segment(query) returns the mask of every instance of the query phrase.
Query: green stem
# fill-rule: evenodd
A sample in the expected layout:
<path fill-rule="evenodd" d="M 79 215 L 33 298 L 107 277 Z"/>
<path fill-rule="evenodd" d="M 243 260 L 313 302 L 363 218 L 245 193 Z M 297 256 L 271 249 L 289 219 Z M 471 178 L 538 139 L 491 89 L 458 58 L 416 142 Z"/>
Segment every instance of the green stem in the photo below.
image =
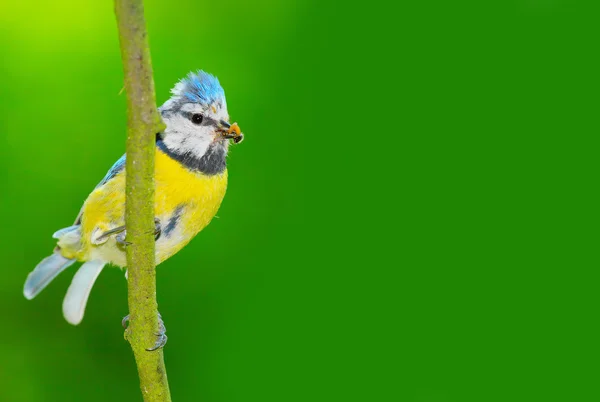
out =
<path fill-rule="evenodd" d="M 135 356 L 144 401 L 171 401 L 162 349 L 151 353 L 145 350 L 155 344 L 158 327 L 156 292 L 154 225 L 154 170 L 155 134 L 165 129 L 157 110 L 151 62 L 144 15 L 143 0 L 115 0 L 115 7 L 124 71 L 124 80 L 127 97 L 127 117 L 126 172 L 126 215 L 127 241 L 132 243 L 127 249 L 128 285 L 128 298 L 130 322 L 126 335 Z"/>

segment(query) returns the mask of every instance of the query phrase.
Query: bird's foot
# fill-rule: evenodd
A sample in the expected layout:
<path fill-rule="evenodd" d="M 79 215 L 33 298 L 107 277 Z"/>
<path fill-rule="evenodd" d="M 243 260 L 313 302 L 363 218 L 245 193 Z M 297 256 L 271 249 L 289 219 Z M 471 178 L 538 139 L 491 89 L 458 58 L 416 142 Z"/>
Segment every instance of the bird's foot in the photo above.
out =
<path fill-rule="evenodd" d="M 158 333 L 155 334 L 157 337 L 155 344 L 152 348 L 145 349 L 148 351 L 154 351 L 163 348 L 167 342 L 168 338 L 166 334 L 166 328 L 163 321 L 161 316 L 159 312 L 158 315 L 158 319 L 159 329 Z"/>
<path fill-rule="evenodd" d="M 117 243 L 125 248 L 133 243 L 126 241 L 126 233 L 125 226 L 119 226 L 103 233 L 95 240 L 94 244 L 100 244 L 104 242 L 110 236 L 116 234 L 115 238 Z M 162 231 L 160 222 L 159 218 L 154 218 L 155 227 L 154 231 L 155 241 L 159 239 Z"/>
<path fill-rule="evenodd" d="M 125 247 L 126 247 L 132 244 L 131 242 L 125 240 L 126 236 L 126 231 L 124 231 L 120 233 L 115 237 L 117 243 L 122 246 Z"/>
<path fill-rule="evenodd" d="M 158 322 L 159 328 L 158 333 L 155 334 L 157 338 L 155 343 L 153 347 L 145 349 L 148 351 L 154 351 L 163 348 L 167 342 L 168 338 L 166 334 L 166 328 L 162 319 L 160 313 L 158 313 Z M 127 329 L 129 319 L 131 318 L 129 314 L 122 319 L 122 324 L 123 328 Z"/>

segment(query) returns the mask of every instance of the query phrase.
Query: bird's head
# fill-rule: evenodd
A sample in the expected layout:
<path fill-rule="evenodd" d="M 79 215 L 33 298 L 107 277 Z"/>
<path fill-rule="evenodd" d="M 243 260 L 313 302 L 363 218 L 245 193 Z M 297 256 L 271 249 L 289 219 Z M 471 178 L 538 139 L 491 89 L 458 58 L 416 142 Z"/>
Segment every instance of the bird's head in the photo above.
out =
<path fill-rule="evenodd" d="M 243 135 L 236 123 L 230 123 L 224 91 L 217 78 L 201 70 L 197 72 L 193 72 L 176 84 L 172 91 L 172 97 L 159 108 L 162 117 L 166 125 L 165 131 L 159 134 L 160 139 L 170 152 L 187 157 L 199 159 L 203 157 L 208 157 L 216 153 L 226 155 L 230 139 L 237 143 L 243 139 Z"/>

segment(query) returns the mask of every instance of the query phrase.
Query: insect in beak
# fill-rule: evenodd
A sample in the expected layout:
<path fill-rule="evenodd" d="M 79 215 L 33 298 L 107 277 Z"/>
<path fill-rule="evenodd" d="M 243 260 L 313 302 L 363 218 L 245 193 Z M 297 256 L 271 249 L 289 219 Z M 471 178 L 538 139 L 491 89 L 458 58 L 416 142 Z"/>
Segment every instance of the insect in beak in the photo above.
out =
<path fill-rule="evenodd" d="M 222 119 L 219 123 L 220 129 L 222 133 L 222 137 L 226 139 L 233 139 L 234 143 L 238 143 L 242 141 L 244 137 L 243 133 L 242 133 L 240 128 L 237 123 L 230 124 Z"/>

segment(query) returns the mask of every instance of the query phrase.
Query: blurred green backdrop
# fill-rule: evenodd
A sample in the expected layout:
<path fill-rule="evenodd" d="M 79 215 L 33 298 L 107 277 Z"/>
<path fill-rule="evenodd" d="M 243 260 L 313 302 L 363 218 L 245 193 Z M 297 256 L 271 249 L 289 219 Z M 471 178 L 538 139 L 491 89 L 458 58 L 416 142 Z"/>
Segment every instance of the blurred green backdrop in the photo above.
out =
<path fill-rule="evenodd" d="M 226 91 L 231 115 L 247 134 L 245 142 L 232 150 L 229 160 L 230 186 L 218 217 L 190 245 L 158 269 L 158 301 L 170 336 L 165 355 L 174 401 L 405 401 L 416 402 L 600 400 L 598 334 L 597 161 L 598 109 L 597 11 L 563 0 L 522 0 L 495 2 L 370 2 L 353 5 L 336 2 L 260 0 L 252 2 L 238 1 L 147 0 L 146 9 L 159 104 L 165 101 L 173 84 L 191 70 L 202 68 L 218 76 Z M 111 1 L 52 1 L 22 2 L 0 1 L 0 189 L 2 276 L 0 283 L 0 401 L 141 401 L 135 366 L 119 321 L 127 313 L 125 281 L 119 269 L 105 269 L 93 290 L 83 324 L 73 328 L 62 319 L 61 301 L 75 269 L 68 270 L 31 303 L 22 298 L 22 285 L 27 273 L 53 249 L 52 232 L 71 223 L 83 200 L 125 148 L 125 106 L 118 41 Z"/>

